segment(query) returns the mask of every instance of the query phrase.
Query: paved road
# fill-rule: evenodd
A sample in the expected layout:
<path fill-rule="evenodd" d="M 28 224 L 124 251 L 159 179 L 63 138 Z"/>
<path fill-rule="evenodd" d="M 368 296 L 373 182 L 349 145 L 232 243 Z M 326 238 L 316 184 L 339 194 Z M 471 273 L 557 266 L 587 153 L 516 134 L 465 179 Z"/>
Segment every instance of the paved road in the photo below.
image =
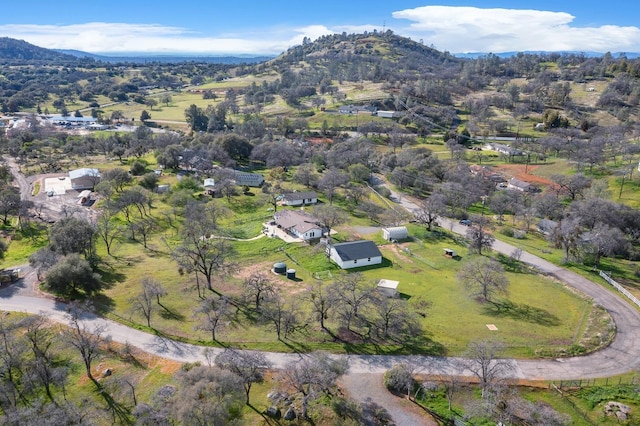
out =
<path fill-rule="evenodd" d="M 558 266 L 528 252 L 522 252 L 521 261 L 533 266 L 542 273 L 556 278 L 569 286 L 578 290 L 606 309 L 612 317 L 616 326 L 616 336 L 613 342 L 606 348 L 590 355 L 581 357 L 564 358 L 556 360 L 519 360 L 515 362 L 517 375 L 521 378 L 551 380 L 589 378 L 612 376 L 640 369 L 640 312 L 619 295 L 582 276 Z M 393 199 L 411 213 L 419 208 L 411 199 L 395 192 L 389 188 Z M 449 219 L 443 218 L 439 219 L 441 226 L 464 236 L 468 228 Z M 506 255 L 511 255 L 516 247 L 497 239 L 492 246 L 493 250 Z M 380 178 L 376 184 L 385 184 Z"/>
<path fill-rule="evenodd" d="M 620 297 L 588 279 L 559 267 L 529 253 L 523 253 L 521 260 L 534 266 L 544 273 L 554 276 L 585 294 L 609 311 L 616 324 L 617 336 L 609 347 L 587 356 L 552 360 L 506 360 L 513 366 L 509 374 L 511 378 L 551 380 L 589 378 L 610 376 L 640 369 L 640 313 Z M 102 325 L 106 327 L 106 332 L 114 341 L 130 344 L 155 355 L 183 362 L 206 361 L 201 347 L 173 341 L 158 335 L 149 334 L 87 313 L 83 320 L 91 327 Z M 396 363 L 408 360 L 418 367 L 416 371 L 429 374 L 472 376 L 471 372 L 461 367 L 458 359 L 426 356 L 338 355 L 334 357 L 347 357 L 350 367 L 346 384 L 359 380 L 357 375 L 382 374 Z M 26 280 L 0 290 L 0 310 L 43 314 L 54 321 L 67 322 L 68 305 L 37 295 L 28 281 L 34 277 L 30 275 Z M 282 369 L 289 362 L 306 356 L 301 354 L 264 353 L 275 369 Z M 516 247 L 497 240 L 493 248 L 499 252 L 510 255 Z M 467 228 L 443 218 L 441 225 L 463 235 Z M 418 207 L 405 197 L 395 194 L 397 202 L 408 210 L 413 211 Z M 397 402 L 391 410 L 402 409 Z M 386 401 L 374 400 L 382 406 Z M 18 292 L 19 287 L 27 290 Z M 363 378 L 372 376 L 359 376 Z"/>

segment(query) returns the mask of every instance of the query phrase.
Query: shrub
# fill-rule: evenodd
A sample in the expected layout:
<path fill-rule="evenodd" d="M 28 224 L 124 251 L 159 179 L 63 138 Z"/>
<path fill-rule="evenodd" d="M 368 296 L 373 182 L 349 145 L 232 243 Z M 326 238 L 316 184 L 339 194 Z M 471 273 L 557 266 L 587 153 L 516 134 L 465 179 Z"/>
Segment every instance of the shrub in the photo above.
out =
<path fill-rule="evenodd" d="M 406 363 L 401 363 L 396 365 L 386 372 L 384 376 L 384 386 L 391 391 L 410 394 L 416 386 L 416 383 L 412 375 L 412 368 Z"/>
<path fill-rule="evenodd" d="M 140 161 L 135 160 L 132 164 L 130 170 L 132 175 L 137 176 L 139 176 L 145 173 L 146 168 L 145 164 Z"/>
<path fill-rule="evenodd" d="M 501 230 L 501 232 L 502 234 L 508 237 L 514 237 L 514 233 L 513 229 L 509 228 L 505 228 Z"/>

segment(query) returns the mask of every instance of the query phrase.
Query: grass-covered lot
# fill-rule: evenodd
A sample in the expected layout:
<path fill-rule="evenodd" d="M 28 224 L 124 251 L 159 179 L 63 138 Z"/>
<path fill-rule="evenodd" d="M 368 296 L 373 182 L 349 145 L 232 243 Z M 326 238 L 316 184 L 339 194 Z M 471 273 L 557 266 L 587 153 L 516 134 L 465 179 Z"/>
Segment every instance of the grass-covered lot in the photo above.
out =
<path fill-rule="evenodd" d="M 473 258 L 468 252 L 464 239 L 440 228 L 430 232 L 416 225 L 409 225 L 410 238 L 398 244 L 386 243 L 370 218 L 356 214 L 336 229 L 335 240 L 371 239 L 379 245 L 384 258 L 382 265 L 358 269 L 365 283 L 374 283 L 383 278 L 399 281 L 400 296 L 417 313 L 422 332 L 409 338 L 371 339 L 361 334 L 345 335 L 337 318 L 330 312 L 327 324 L 328 332 L 321 329 L 306 300 L 307 290 L 321 276 L 327 285 L 351 272 L 342 271 L 326 257 L 322 246 L 299 243 L 288 243 L 276 238 L 264 237 L 248 241 L 229 241 L 231 251 L 227 260 L 234 265 L 230 273 L 214 276 L 213 290 L 236 300 L 242 300 L 243 281 L 253 273 L 264 272 L 284 299 L 297 312 L 298 324 L 294 332 L 279 340 L 270 325 L 258 321 L 254 311 L 239 309 L 217 332 L 217 344 L 278 351 L 309 351 L 321 348 L 337 352 L 382 353 L 462 354 L 470 341 L 496 338 L 505 342 L 509 355 L 527 357 L 550 355 L 593 349 L 609 336 L 609 319 L 585 299 L 557 282 L 540 276 L 507 258 L 498 257 L 504 265 L 509 283 L 508 292 L 489 303 L 479 303 L 471 297 L 469 290 L 456 278 L 461 266 Z M 189 225 L 171 212 L 170 195 L 154 195 L 149 215 L 157 220 L 157 228 L 149 238 L 146 249 L 140 240 L 131 240 L 127 231 L 119 235 L 109 257 L 102 242 L 98 241 L 100 275 L 106 283 L 104 291 L 93 299 L 103 315 L 140 328 L 146 328 L 146 318 L 131 308 L 140 291 L 143 278 L 152 278 L 160 283 L 168 294 L 162 298 L 162 308 L 153 312 L 150 321 L 152 330 L 201 344 L 212 344 L 210 333 L 197 328 L 201 318 L 194 315 L 202 299 L 198 295 L 195 276 L 181 271 L 171 253 L 180 242 L 179 228 Z M 250 193 L 211 201 L 221 206 L 225 212 L 219 220 L 220 232 L 237 239 L 250 239 L 262 234 L 262 224 L 272 216 L 265 194 L 253 188 Z M 11 243 L 4 265 L 25 263 L 30 253 L 46 244 L 46 232 L 30 237 L 18 235 Z M 273 264 L 282 261 L 297 271 L 296 281 L 271 272 Z M 161 183 L 177 184 L 174 174 L 166 173 L 161 177 Z M 444 256 L 444 248 L 452 248 L 462 256 L 455 259 Z M 127 221 L 120 215 L 113 219 L 118 226 L 125 227 Z M 388 204 L 368 193 L 368 199 L 383 206 Z M 340 195 L 336 201 L 338 206 L 348 207 Z M 118 166 L 118 162 L 102 163 L 101 167 Z M 591 338 L 599 333 L 605 336 L 600 340 Z M 94 209 L 102 209 L 100 202 Z"/>

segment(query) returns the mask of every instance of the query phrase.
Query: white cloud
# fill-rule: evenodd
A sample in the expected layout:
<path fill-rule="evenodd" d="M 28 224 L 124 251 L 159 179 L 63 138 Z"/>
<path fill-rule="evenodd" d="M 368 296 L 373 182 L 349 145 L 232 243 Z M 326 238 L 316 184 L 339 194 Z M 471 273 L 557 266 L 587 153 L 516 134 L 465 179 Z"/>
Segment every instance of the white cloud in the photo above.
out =
<path fill-rule="evenodd" d="M 0 25 L 0 34 L 12 38 L 21 39 L 41 47 L 59 49 L 73 49 L 91 52 L 111 53 L 128 52 L 155 52 L 204 54 L 277 54 L 296 44 L 301 44 L 304 37 L 315 39 L 322 35 L 333 33 L 328 27 L 316 25 L 293 29 L 277 29 L 250 34 L 212 37 L 194 33 L 182 28 L 156 25 L 94 22 L 83 24 L 59 26 L 49 25 Z"/>
<path fill-rule="evenodd" d="M 432 6 L 426 6 L 398 11 L 391 14 L 394 18 L 412 21 L 408 28 L 397 31 L 416 38 L 421 38 L 428 44 L 433 44 L 439 49 L 454 52 L 494 52 L 539 50 L 552 51 L 567 50 L 604 52 L 609 51 L 640 51 L 640 28 L 609 25 L 597 27 L 581 27 L 571 26 L 575 17 L 568 13 L 536 10 L 464 7 Z"/>
<path fill-rule="evenodd" d="M 609 25 L 597 27 L 579 27 L 572 25 L 574 18 L 570 13 L 535 10 L 436 6 L 425 6 L 393 12 L 392 17 L 396 19 L 388 27 L 398 33 L 451 52 L 495 52 L 537 50 L 556 51 L 560 50 L 628 52 L 640 52 L 640 28 Z M 331 27 L 319 24 L 295 28 L 289 27 L 278 27 L 239 29 L 232 34 L 205 35 L 182 28 L 162 25 L 93 22 L 73 25 L 0 25 L 0 35 L 24 40 L 42 47 L 117 54 L 125 52 L 147 52 L 201 54 L 278 54 L 290 47 L 302 43 L 304 36 L 314 40 L 323 35 L 344 32 L 348 33 L 381 30 L 377 25 L 343 25 Z"/>

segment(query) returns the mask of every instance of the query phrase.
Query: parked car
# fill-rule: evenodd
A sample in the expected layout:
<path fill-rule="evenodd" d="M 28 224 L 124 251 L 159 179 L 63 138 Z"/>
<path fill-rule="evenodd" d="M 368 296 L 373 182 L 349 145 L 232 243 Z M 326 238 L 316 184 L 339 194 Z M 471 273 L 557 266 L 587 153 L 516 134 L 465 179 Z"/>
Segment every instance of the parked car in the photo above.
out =
<path fill-rule="evenodd" d="M 471 220 L 467 219 L 463 219 L 459 221 L 459 224 L 467 226 L 470 226 L 472 224 Z"/>

